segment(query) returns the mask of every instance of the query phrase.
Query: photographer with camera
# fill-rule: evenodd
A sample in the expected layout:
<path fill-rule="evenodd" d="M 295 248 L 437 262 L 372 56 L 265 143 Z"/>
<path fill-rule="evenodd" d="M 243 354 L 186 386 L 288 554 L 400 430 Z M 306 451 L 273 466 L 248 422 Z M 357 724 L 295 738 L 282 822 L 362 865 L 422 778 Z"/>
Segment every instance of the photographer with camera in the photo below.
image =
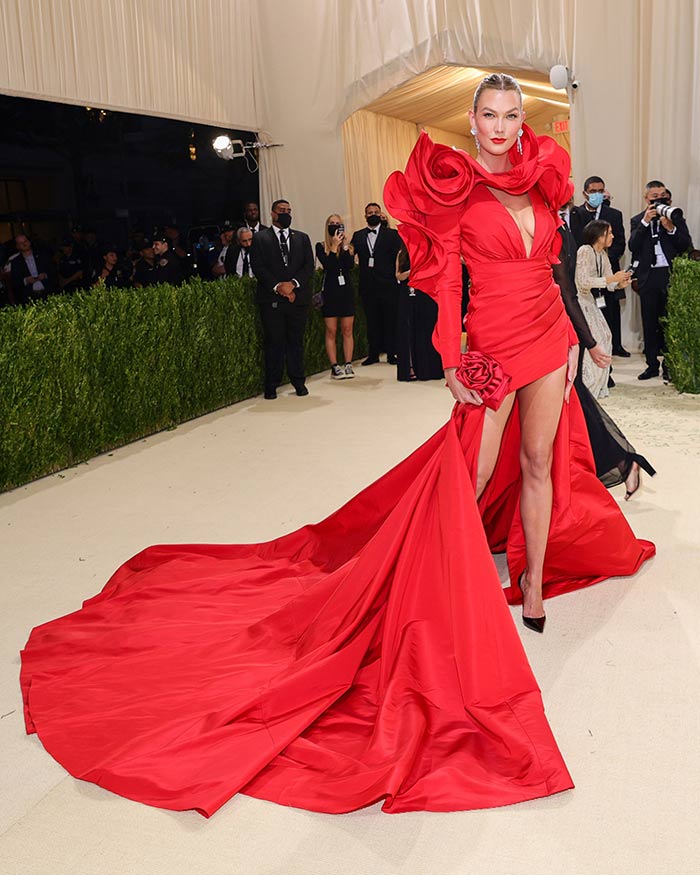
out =
<path fill-rule="evenodd" d="M 670 275 L 673 259 L 687 250 L 691 244 L 691 238 L 681 209 L 671 205 L 666 186 L 661 181 L 653 180 L 646 184 L 645 195 L 646 209 L 632 218 L 629 245 L 632 256 L 633 277 L 637 282 L 637 291 L 640 295 L 646 368 L 637 378 L 646 381 L 659 375 L 659 356 L 664 350 L 664 337 L 661 319 L 665 316 Z M 670 379 L 665 362 L 662 367 L 664 381 Z"/>

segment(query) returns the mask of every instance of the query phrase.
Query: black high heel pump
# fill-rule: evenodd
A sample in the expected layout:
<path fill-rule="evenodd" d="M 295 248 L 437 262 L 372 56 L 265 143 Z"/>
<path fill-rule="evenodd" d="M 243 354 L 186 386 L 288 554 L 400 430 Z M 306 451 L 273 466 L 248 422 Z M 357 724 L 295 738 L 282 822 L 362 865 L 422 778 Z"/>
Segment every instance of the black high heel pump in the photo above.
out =
<path fill-rule="evenodd" d="M 539 617 L 528 617 L 523 614 L 522 617 L 522 621 L 524 626 L 540 634 L 544 632 L 546 620 L 546 615 Z M 520 575 L 517 583 L 523 597 L 523 605 L 524 603 L 524 592 L 522 584 L 522 580 L 526 572 L 524 570 Z"/>

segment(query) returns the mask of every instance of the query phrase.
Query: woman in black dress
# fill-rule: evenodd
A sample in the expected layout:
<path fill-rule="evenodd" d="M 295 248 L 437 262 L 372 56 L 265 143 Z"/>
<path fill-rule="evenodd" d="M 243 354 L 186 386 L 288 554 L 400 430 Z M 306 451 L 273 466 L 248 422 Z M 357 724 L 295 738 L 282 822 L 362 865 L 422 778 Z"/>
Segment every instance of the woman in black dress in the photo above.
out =
<path fill-rule="evenodd" d="M 409 285 L 409 260 L 406 247 L 402 246 L 397 255 L 396 264 L 396 276 L 399 286 L 397 338 L 397 380 L 404 381 L 442 379 L 444 375 L 441 359 L 432 343 L 432 336 L 437 318 L 437 304 L 430 297 Z"/>
<path fill-rule="evenodd" d="M 323 269 L 322 295 L 323 299 L 322 312 L 325 323 L 325 342 L 326 350 L 331 366 L 331 378 L 336 379 L 346 379 L 355 377 L 352 365 L 354 346 L 353 330 L 355 310 L 354 295 L 350 273 L 354 263 L 354 258 L 351 245 L 346 241 L 345 228 L 341 215 L 332 214 L 326 219 L 324 241 L 316 243 L 316 256 Z M 344 358 L 344 364 L 339 363 L 337 357 L 337 337 L 338 323 L 340 323 Z"/>

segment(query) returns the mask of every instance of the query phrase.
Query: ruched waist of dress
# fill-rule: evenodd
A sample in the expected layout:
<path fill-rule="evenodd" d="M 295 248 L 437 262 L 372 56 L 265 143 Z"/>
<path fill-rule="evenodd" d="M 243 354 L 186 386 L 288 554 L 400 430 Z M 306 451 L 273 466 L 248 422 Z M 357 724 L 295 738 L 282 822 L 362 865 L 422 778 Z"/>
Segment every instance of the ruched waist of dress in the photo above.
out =
<path fill-rule="evenodd" d="M 511 388 L 516 389 L 558 368 L 566 362 L 569 343 L 567 318 L 559 288 L 554 281 L 550 261 L 545 255 L 528 258 L 495 260 L 483 263 L 474 262 L 468 265 L 472 281 L 472 291 L 465 321 L 469 349 L 491 355 L 511 377 Z"/>
<path fill-rule="evenodd" d="M 491 288 L 495 291 L 502 291 L 505 281 L 510 286 L 516 285 L 523 289 L 529 288 L 540 289 L 548 288 L 553 280 L 551 264 L 547 256 L 514 259 L 503 259 L 481 262 L 470 262 L 468 266 L 474 293 Z"/>

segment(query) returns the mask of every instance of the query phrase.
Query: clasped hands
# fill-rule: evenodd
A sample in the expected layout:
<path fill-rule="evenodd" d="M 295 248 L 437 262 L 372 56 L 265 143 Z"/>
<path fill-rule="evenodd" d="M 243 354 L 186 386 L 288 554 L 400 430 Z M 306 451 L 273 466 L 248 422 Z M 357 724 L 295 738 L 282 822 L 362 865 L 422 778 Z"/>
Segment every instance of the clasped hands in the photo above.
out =
<path fill-rule="evenodd" d="M 292 281 L 282 281 L 276 285 L 276 290 L 277 294 L 284 297 L 292 303 L 296 300 L 296 287 Z"/>

